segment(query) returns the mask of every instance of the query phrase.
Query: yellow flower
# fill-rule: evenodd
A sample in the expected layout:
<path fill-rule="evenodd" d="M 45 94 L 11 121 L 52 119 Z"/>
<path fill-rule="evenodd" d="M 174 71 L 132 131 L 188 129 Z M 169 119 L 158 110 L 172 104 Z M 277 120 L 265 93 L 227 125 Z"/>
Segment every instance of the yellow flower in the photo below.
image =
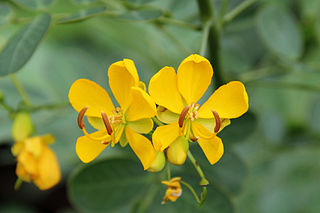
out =
<path fill-rule="evenodd" d="M 83 131 L 85 135 L 77 139 L 76 148 L 76 153 L 83 162 L 87 163 L 93 160 L 111 143 L 112 145 L 117 144 L 120 140 L 120 145 L 125 146 L 128 142 L 132 149 L 143 164 L 144 169 L 148 169 L 153 162 L 156 153 L 150 141 L 142 135 L 150 132 L 153 127 L 152 117 L 156 115 L 156 107 L 154 102 L 150 96 L 146 93 L 144 84 L 140 82 L 136 68 L 133 61 L 128 59 L 111 64 L 108 70 L 109 84 L 114 96 L 120 106 L 115 108 L 108 94 L 104 89 L 94 82 L 86 79 L 80 79 L 74 82 L 71 87 L 68 96 L 70 102 L 75 110 L 79 112 L 78 121 L 79 126 Z M 90 124 L 99 131 L 89 134 L 87 132 L 82 121 L 83 115 L 86 115 Z"/>
<path fill-rule="evenodd" d="M 168 189 L 167 189 L 163 200 L 162 203 L 163 204 L 167 202 L 169 200 L 173 202 L 174 202 L 182 195 L 182 191 L 181 184 L 180 185 L 181 178 L 180 177 L 177 177 L 173 178 L 169 181 L 162 181 L 162 185 L 163 184 L 168 186 Z"/>
<path fill-rule="evenodd" d="M 151 96 L 159 106 L 158 109 L 158 118 L 167 125 L 157 127 L 153 135 L 153 141 L 155 149 L 160 152 L 167 149 L 167 155 L 168 159 L 171 163 L 179 165 L 183 164 L 186 158 L 188 149 L 188 140 L 197 141 L 211 164 L 215 163 L 222 157 L 224 150 L 221 139 L 215 135 L 226 126 L 230 124 L 230 119 L 239 117 L 248 110 L 248 97 L 244 85 L 238 81 L 233 81 L 218 88 L 201 107 L 197 103 L 210 85 L 213 74 L 213 70 L 209 61 L 200 55 L 193 54 L 183 60 L 179 67 L 177 72 L 171 67 L 164 67 L 151 78 L 149 85 L 149 92 Z"/>
<path fill-rule="evenodd" d="M 54 138 L 51 134 L 41 136 L 29 137 L 31 130 L 31 125 L 29 121 L 29 115 L 26 113 L 19 113 L 14 121 L 13 130 L 13 136 L 15 143 L 12 149 L 13 155 L 17 157 L 17 162 L 16 173 L 18 177 L 24 181 L 28 182 L 32 181 L 38 188 L 42 190 L 46 190 L 54 186 L 59 182 L 61 178 L 61 174 L 60 170 L 59 165 L 54 152 L 50 149 L 48 145 L 54 142 Z M 25 124 L 24 126 L 21 124 Z"/>

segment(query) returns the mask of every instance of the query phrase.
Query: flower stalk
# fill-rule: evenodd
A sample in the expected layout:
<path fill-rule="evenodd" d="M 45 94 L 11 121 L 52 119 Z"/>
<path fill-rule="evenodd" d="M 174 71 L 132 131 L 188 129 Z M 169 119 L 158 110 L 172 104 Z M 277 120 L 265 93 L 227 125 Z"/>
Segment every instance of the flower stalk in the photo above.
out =
<path fill-rule="evenodd" d="M 189 149 L 188 153 L 188 157 L 198 173 L 201 178 L 200 185 L 203 186 L 207 186 L 209 183 L 210 182 L 206 179 L 204 174 L 200 166 L 197 162 L 194 157 L 190 151 Z"/>

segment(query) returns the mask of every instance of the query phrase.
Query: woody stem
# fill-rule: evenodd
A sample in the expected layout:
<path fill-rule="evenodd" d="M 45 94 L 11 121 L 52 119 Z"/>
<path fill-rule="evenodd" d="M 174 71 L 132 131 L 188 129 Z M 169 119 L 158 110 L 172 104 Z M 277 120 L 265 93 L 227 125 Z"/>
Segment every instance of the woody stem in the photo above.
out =
<path fill-rule="evenodd" d="M 189 149 L 188 153 L 188 157 L 198 173 L 201 178 L 200 184 L 201 186 L 205 186 L 209 184 L 209 181 L 206 179 L 204 174 L 200 166 L 197 162 L 194 157 L 190 151 Z"/>

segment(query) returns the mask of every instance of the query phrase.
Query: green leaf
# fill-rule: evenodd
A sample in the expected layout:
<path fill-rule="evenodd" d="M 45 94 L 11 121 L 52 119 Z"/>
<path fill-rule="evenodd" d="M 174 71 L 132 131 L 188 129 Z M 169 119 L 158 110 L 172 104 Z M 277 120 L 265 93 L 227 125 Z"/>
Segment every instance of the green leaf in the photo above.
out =
<path fill-rule="evenodd" d="M 94 2 L 98 0 L 75 0 L 73 1 L 79 4 L 89 4 Z"/>
<path fill-rule="evenodd" d="M 2 3 L 0 3 L 0 26 L 5 24 L 8 23 L 13 13 L 11 9 L 11 8 L 6 5 Z"/>
<path fill-rule="evenodd" d="M 48 7 L 52 4 L 54 0 L 13 0 L 15 3 L 25 8 L 32 10 L 36 10 L 43 9 Z"/>
<path fill-rule="evenodd" d="M 21 29 L 12 37 L 9 40 L 7 44 L 4 48 L 0 55 L 0 76 L 4 76 L 18 71 L 26 64 L 33 54 L 41 41 L 45 35 L 49 28 L 51 20 L 51 16 L 47 14 L 42 14 L 33 19 L 32 22 L 26 25 Z"/>
<path fill-rule="evenodd" d="M 318 39 L 319 44 L 320 43 L 320 9 L 318 10 L 319 12 L 317 13 L 316 26 L 316 31 Z"/>
<path fill-rule="evenodd" d="M 112 160 L 106 160 L 90 164 L 90 165 L 82 168 L 73 174 L 69 182 L 69 197 L 75 207 L 83 212 L 97 213 L 99 212 L 103 213 L 114 212 L 128 212 L 133 204 L 138 200 L 140 195 L 147 189 L 147 187 L 152 181 L 151 175 L 143 171 L 141 167 L 137 162 L 125 159 L 116 159 Z"/>
<path fill-rule="evenodd" d="M 118 17 L 118 18 L 126 20 L 137 21 L 148 21 L 156 19 L 162 16 L 163 12 L 162 10 L 155 8 L 140 8 L 142 9 L 132 10 L 119 16 Z"/>
<path fill-rule="evenodd" d="M 296 21 L 290 12 L 285 9 L 281 7 L 269 6 L 259 11 L 257 19 L 257 27 L 259 31 L 260 35 L 262 39 L 265 43 L 268 48 L 276 54 L 287 59 L 295 60 L 299 58 L 303 51 L 303 46 L 301 34 L 301 31 L 300 31 Z"/>
<path fill-rule="evenodd" d="M 106 10 L 106 7 L 102 6 L 103 7 L 99 7 L 82 10 L 76 13 L 66 17 L 58 20 L 57 23 L 58 24 L 62 24 L 78 22 L 83 21 L 87 19 L 100 14 Z"/>

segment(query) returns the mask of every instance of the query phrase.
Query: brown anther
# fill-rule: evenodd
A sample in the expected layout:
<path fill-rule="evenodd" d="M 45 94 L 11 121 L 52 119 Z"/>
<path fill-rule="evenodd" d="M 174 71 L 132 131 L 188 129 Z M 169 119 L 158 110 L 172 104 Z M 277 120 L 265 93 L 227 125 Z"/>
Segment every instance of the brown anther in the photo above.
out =
<path fill-rule="evenodd" d="M 190 140 L 194 142 L 198 140 L 200 138 L 197 136 L 195 137 L 190 137 Z"/>
<path fill-rule="evenodd" d="M 112 133 L 112 129 L 111 126 L 109 122 L 109 120 L 107 116 L 104 112 L 101 112 L 103 122 L 104 122 L 106 129 L 109 135 L 113 134 Z"/>
<path fill-rule="evenodd" d="M 216 123 L 216 127 L 215 125 L 214 132 L 216 133 L 220 130 L 221 122 L 220 117 L 216 111 L 212 109 L 213 110 L 211 110 L 214 116 Z"/>
<path fill-rule="evenodd" d="M 182 128 L 184 121 L 185 117 L 187 114 L 190 108 L 190 105 L 189 105 L 185 107 L 182 111 L 179 118 L 179 122 L 177 123 L 179 123 L 179 127 Z"/>
<path fill-rule="evenodd" d="M 102 141 L 101 143 L 105 145 L 108 145 L 112 142 L 108 141 Z"/>
<path fill-rule="evenodd" d="M 88 108 L 89 107 L 84 107 L 83 110 L 82 108 L 80 112 L 79 112 L 77 120 L 79 128 L 82 129 L 83 129 L 85 125 L 84 126 L 83 119 L 83 118 Z"/>

